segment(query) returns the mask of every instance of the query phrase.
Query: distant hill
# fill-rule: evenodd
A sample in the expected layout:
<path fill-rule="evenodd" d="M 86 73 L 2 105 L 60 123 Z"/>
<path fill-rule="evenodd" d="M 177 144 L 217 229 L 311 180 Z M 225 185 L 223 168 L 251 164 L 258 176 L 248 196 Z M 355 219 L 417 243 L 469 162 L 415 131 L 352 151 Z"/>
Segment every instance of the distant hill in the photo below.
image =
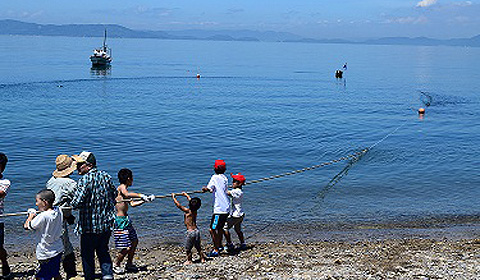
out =
<path fill-rule="evenodd" d="M 0 35 L 19 35 L 42 36 L 92 37 L 103 37 L 104 29 L 107 28 L 109 38 L 145 38 L 182 40 L 202 40 L 225 41 L 253 41 L 276 42 L 292 42 L 315 43 L 344 44 L 394 45 L 451 46 L 461 46 L 480 47 L 480 35 L 469 38 L 463 38 L 443 40 L 420 37 L 411 38 L 407 37 L 389 37 L 359 41 L 352 41 L 341 39 L 321 39 L 305 38 L 292 33 L 268 31 L 264 32 L 248 30 L 193 30 L 171 31 L 146 31 L 134 30 L 115 24 L 68 24 L 64 25 L 42 24 L 28 23 L 15 20 L 0 20 Z"/>

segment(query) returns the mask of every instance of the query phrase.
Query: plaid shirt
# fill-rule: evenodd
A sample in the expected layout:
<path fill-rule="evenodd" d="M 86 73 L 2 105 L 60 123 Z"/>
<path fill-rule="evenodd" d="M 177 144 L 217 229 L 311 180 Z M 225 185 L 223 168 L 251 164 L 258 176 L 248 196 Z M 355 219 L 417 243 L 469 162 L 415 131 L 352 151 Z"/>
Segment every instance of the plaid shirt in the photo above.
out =
<path fill-rule="evenodd" d="M 115 216 L 115 200 L 117 193 L 115 185 L 113 184 L 111 176 L 104 171 L 99 171 L 95 168 L 92 168 L 89 172 L 82 177 L 79 181 L 71 202 L 71 206 L 79 210 L 79 218 L 76 229 L 77 233 L 103 233 L 112 230 Z"/>

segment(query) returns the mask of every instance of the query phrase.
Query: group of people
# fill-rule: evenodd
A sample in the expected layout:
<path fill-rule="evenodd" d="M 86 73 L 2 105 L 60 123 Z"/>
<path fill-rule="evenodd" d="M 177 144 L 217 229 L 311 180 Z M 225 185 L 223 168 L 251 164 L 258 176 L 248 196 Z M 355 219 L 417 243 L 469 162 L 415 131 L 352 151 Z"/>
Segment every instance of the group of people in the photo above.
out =
<path fill-rule="evenodd" d="M 115 186 L 109 173 L 97 169 L 96 159 L 93 153 L 84 151 L 77 156 L 59 155 L 56 159 L 56 169 L 46 184 L 46 188 L 39 191 L 35 196 L 37 209 L 28 209 L 28 216 L 23 228 L 36 232 L 37 238 L 36 256 L 39 262 L 39 267 L 36 273 L 36 279 L 61 279 L 59 267 L 62 263 L 67 279 L 77 277 L 74 249 L 69 239 L 68 226 L 76 222 L 76 231 L 80 236 L 80 249 L 84 278 L 88 280 L 95 278 L 95 253 L 98 258 L 103 279 L 113 279 L 113 275 L 138 270 L 133 261 L 138 239 L 128 213 L 129 206 L 135 207 L 155 200 L 155 196 L 132 192 L 128 189 L 133 183 L 133 172 L 125 168 L 118 171 L 119 187 Z M 183 206 L 178 200 L 175 193 L 171 194 L 174 203 L 184 214 L 184 223 L 187 229 L 185 247 L 187 258 L 185 264 L 191 264 L 193 246 L 198 252 L 202 263 L 209 257 L 217 257 L 223 249 L 222 240 L 224 235 L 227 241 L 225 250 L 232 253 L 235 249 L 228 229 L 234 228 L 240 241 L 239 250 L 247 248 L 241 227 L 245 214 L 242 208 L 243 194 L 242 187 L 245 183 L 245 177 L 241 174 L 231 174 L 233 180 L 232 189 L 228 190 L 228 179 L 225 175 L 226 165 L 223 160 L 216 160 L 214 166 L 215 173 L 202 191 L 213 193 L 213 213 L 210 225 L 210 232 L 214 246 L 211 252 L 205 255 L 201 247 L 200 232 L 197 226 L 197 211 L 201 206 L 201 199 L 197 197 L 192 198 L 185 192 L 181 193 L 188 201 L 188 207 Z M 6 154 L 0 153 L 0 214 L 4 213 L 4 199 L 10 187 L 10 181 L 2 177 L 8 160 Z M 2 264 L 2 276 L 9 279 L 11 271 L 7 261 L 7 254 L 4 248 L 4 222 L 0 219 L 0 260 Z M 109 241 L 112 234 L 118 253 L 112 264 L 109 250 Z M 69 177 L 76 169 L 81 177 L 77 182 Z M 78 210 L 78 219 L 72 214 L 72 210 Z M 120 265 L 126 257 L 126 266 Z"/>

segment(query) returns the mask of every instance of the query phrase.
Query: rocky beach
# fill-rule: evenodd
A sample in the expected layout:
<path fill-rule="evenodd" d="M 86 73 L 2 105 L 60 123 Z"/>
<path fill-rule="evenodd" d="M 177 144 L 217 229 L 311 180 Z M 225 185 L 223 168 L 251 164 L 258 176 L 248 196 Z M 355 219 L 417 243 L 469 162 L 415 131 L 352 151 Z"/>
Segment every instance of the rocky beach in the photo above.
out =
<path fill-rule="evenodd" d="M 437 229 L 433 230 L 419 229 L 408 229 L 383 231 L 361 230 L 331 234 L 329 239 L 321 240 L 326 235 L 300 235 L 301 230 L 290 232 L 286 235 L 276 231 L 276 235 L 270 233 L 264 237 L 276 237 L 276 240 L 259 239 L 249 242 L 248 250 L 237 250 L 230 254 L 223 252 L 219 258 L 210 259 L 205 263 L 196 262 L 192 265 L 184 266 L 185 256 L 181 239 L 170 243 L 143 240 L 134 260 L 140 271 L 116 275 L 116 279 L 478 279 L 480 272 L 480 242 L 477 227 L 459 229 Z M 16 252 L 11 247 L 9 259 L 15 279 L 30 279 L 34 274 L 36 262 L 33 250 L 20 252 Z M 203 238 L 204 248 L 210 248 L 209 240 Z M 78 268 L 81 272 L 80 258 L 77 251 Z M 194 260 L 199 258 L 194 250 Z"/>

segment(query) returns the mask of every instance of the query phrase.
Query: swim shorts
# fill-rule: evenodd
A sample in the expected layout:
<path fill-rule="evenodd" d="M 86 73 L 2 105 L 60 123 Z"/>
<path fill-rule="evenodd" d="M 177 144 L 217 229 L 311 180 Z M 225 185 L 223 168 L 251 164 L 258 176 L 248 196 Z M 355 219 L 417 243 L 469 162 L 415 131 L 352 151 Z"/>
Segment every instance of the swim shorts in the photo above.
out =
<path fill-rule="evenodd" d="M 200 248 L 201 241 L 200 234 L 199 230 L 198 229 L 191 231 L 187 231 L 186 235 L 186 239 L 185 248 L 187 252 L 190 252 L 191 251 L 193 247 L 198 248 Z"/>
<path fill-rule="evenodd" d="M 223 228 L 228 217 L 228 214 L 213 214 L 212 217 L 210 225 L 210 228 L 214 230 L 219 229 L 223 229 Z"/>
<path fill-rule="evenodd" d="M 236 227 L 240 227 L 241 230 L 241 223 L 243 222 L 244 218 L 245 215 L 240 216 L 242 217 L 237 217 L 229 216 L 227 219 L 226 223 L 224 227 L 224 230 L 228 230 L 235 226 Z"/>
<path fill-rule="evenodd" d="M 123 229 L 114 229 L 113 232 L 115 247 L 118 249 L 122 249 L 131 247 L 133 241 L 138 239 L 135 228 L 130 224 L 128 226 Z"/>

